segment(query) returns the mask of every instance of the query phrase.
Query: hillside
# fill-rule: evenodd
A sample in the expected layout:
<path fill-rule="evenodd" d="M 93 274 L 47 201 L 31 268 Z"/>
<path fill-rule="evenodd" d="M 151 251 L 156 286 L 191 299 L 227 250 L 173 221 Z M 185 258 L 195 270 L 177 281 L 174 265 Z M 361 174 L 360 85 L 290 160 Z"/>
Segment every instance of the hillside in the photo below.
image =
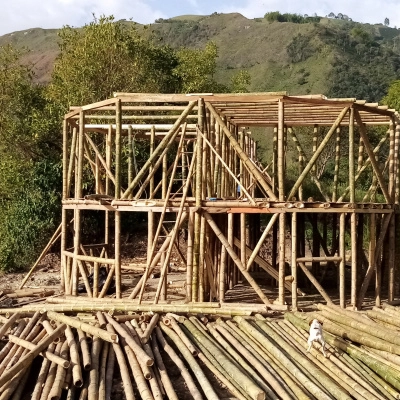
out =
<path fill-rule="evenodd" d="M 252 79 L 250 91 L 270 91 L 285 90 L 293 94 L 323 93 L 331 97 L 350 97 L 365 98 L 370 101 L 379 101 L 385 93 L 390 82 L 400 77 L 400 34 L 399 30 L 381 25 L 360 24 L 356 22 L 327 18 L 323 18 L 317 23 L 268 22 L 265 18 L 248 19 L 238 13 L 228 14 L 214 14 L 207 16 L 181 16 L 166 20 L 159 20 L 146 29 L 140 24 L 135 25 L 146 34 L 153 33 L 156 40 L 160 40 L 176 48 L 184 46 L 194 48 L 203 46 L 212 39 L 217 45 L 219 50 L 218 67 L 216 79 L 221 82 L 227 82 L 232 74 L 242 69 L 247 69 Z M 0 37 L 0 45 L 10 43 L 20 48 L 26 48 L 30 50 L 24 61 L 34 63 L 37 83 L 45 83 L 50 80 L 53 63 L 58 53 L 57 30 L 33 29 L 11 33 Z"/>

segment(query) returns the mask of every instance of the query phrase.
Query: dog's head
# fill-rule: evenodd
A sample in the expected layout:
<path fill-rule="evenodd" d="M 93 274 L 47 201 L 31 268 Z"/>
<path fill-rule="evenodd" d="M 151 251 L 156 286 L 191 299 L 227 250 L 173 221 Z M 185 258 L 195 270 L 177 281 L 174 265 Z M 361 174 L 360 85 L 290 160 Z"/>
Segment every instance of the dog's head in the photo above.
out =
<path fill-rule="evenodd" d="M 321 327 L 323 326 L 323 322 L 322 322 L 317 319 L 314 319 L 310 321 L 309 324 L 310 328 L 313 324 L 313 326 Z"/>

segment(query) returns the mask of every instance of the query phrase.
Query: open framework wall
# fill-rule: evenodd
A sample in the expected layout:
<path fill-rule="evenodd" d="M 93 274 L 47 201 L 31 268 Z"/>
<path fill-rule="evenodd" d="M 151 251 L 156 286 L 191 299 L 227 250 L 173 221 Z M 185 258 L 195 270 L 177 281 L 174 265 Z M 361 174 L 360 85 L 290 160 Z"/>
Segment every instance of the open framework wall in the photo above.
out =
<path fill-rule="evenodd" d="M 184 228 L 187 233 L 187 251 L 179 253 L 186 266 L 186 301 L 224 301 L 226 292 L 242 279 L 246 280 L 262 302 L 271 307 L 290 303 L 295 310 L 301 302 L 299 281 L 306 279 L 327 301 L 331 302 L 323 280 L 327 267 L 333 269 L 337 280 L 337 292 L 341 306 L 361 307 L 368 289 L 374 288 L 376 304 L 380 304 L 383 295 L 390 301 L 399 295 L 399 224 L 397 211 L 399 202 L 399 166 L 398 159 L 400 128 L 397 111 L 354 99 L 327 99 L 323 96 L 288 96 L 284 93 L 176 95 L 117 93 L 114 98 L 97 103 L 73 108 L 64 121 L 62 253 L 62 282 L 66 293 L 76 295 L 79 283 L 84 283 L 89 296 L 103 297 L 111 280 L 115 278 L 117 299 L 121 296 L 121 219 L 130 212 L 147 213 L 148 227 L 147 270 L 128 296 L 142 301 L 147 279 L 156 267 L 161 273 L 152 301 L 168 300 L 167 278 L 171 252 L 176 251 L 179 232 Z M 104 238 L 99 244 L 82 241 L 82 228 L 88 215 L 94 211 L 104 213 L 104 228 L 95 234 Z M 277 299 L 268 298 L 255 277 L 254 271 L 262 271 L 278 283 Z M 258 159 L 256 143 L 251 133 L 252 129 L 262 130 L 270 159 L 264 164 Z M 96 283 L 100 265 L 107 265 L 108 279 L 102 291 L 86 277 L 93 270 Z M 267 237 L 272 241 L 272 256 L 267 260 L 260 251 Z M 136 157 L 138 147 L 149 154 L 148 160 L 139 162 Z"/>

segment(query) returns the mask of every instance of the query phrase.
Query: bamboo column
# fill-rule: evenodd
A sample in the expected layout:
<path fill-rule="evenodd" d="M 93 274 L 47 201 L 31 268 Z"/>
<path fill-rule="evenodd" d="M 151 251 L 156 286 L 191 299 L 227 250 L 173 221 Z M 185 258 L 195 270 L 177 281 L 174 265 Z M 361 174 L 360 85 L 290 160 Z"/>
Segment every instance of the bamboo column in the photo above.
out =
<path fill-rule="evenodd" d="M 285 201 L 285 165 L 284 142 L 285 133 L 284 130 L 284 103 L 280 100 L 278 103 L 278 160 L 277 164 L 278 170 L 278 185 L 279 201 Z M 285 285 L 284 287 L 285 279 L 285 213 L 281 213 L 279 216 L 279 263 L 278 300 L 280 304 L 285 304 Z"/>
<path fill-rule="evenodd" d="M 200 241 L 201 219 L 200 213 L 196 212 L 194 222 L 193 260 L 192 294 L 192 301 L 196 302 L 199 301 L 199 270 L 203 267 L 200 263 Z M 202 182 L 203 142 L 202 135 L 198 132 L 196 144 L 196 163 L 195 186 L 195 203 L 196 207 L 201 207 L 202 193 Z M 202 134 L 203 133 L 204 125 L 204 121 L 203 117 L 204 113 L 204 100 L 200 98 L 198 101 L 198 127 Z"/>
<path fill-rule="evenodd" d="M 67 247 L 67 236 L 66 238 L 67 230 L 67 211 L 63 206 L 62 209 L 61 236 L 61 274 L 60 285 L 64 290 L 64 292 L 69 294 L 69 275 L 67 272 L 67 258 L 63 254 Z M 62 186 L 62 200 L 65 200 L 68 196 L 68 141 L 69 137 L 68 132 L 69 132 L 68 127 L 69 127 L 66 119 L 63 119 L 63 160 L 62 167 L 63 165 Z M 20 288 L 23 286 L 21 284 Z M 72 147 L 71 150 L 72 153 Z"/>
<path fill-rule="evenodd" d="M 116 104 L 116 125 L 115 148 L 115 199 L 120 198 L 121 188 L 121 142 L 122 124 L 122 120 L 121 99 L 117 99 Z M 115 275 L 116 299 L 121 298 L 121 247 L 120 249 L 121 241 L 121 211 L 115 211 L 115 234 L 114 243 Z"/>
<path fill-rule="evenodd" d="M 337 201 L 338 191 L 339 175 L 340 167 L 340 151 L 341 133 L 340 126 L 339 126 L 336 131 L 335 152 L 335 163 L 334 172 L 333 185 L 332 198 L 332 202 L 336 202 Z"/>
<path fill-rule="evenodd" d="M 351 231 L 351 293 L 350 300 L 353 307 L 356 307 L 357 295 L 357 215 L 353 212 L 351 215 L 350 225 Z M 355 204 L 355 146 L 354 123 L 354 108 L 350 108 L 349 125 L 349 174 L 350 196 L 350 203 Z"/>
<path fill-rule="evenodd" d="M 297 290 L 297 282 L 298 284 L 297 275 L 297 218 L 297 212 L 293 212 L 291 215 L 291 236 L 292 234 L 291 243 L 291 264 L 292 286 L 292 310 L 296 312 L 298 307 Z"/>
<path fill-rule="evenodd" d="M 341 256 L 341 260 L 339 266 L 339 287 L 340 307 L 344 309 L 346 305 L 345 288 L 345 268 L 346 258 L 345 235 L 345 218 L 346 214 L 341 212 L 339 221 L 339 256 Z"/>
<path fill-rule="evenodd" d="M 195 213 L 191 210 L 189 213 L 188 225 L 188 229 L 187 236 L 188 234 L 187 245 L 187 264 L 186 295 L 186 299 L 188 302 L 192 302 L 192 289 L 193 267 L 193 252 L 194 230 L 194 225 Z"/>
<path fill-rule="evenodd" d="M 108 170 L 111 170 L 112 157 L 111 152 L 112 154 L 112 126 L 110 125 L 107 132 L 106 141 L 106 163 Z M 110 222 L 109 213 L 110 213 L 107 209 L 105 212 L 105 234 L 104 239 L 106 252 L 105 250 L 105 257 L 108 258 L 109 248 L 109 236 Z M 107 173 L 106 178 L 105 185 L 106 195 L 110 195 L 111 190 L 110 189 L 110 179 Z"/>
<path fill-rule="evenodd" d="M 78 262 L 76 257 L 79 253 L 80 246 L 81 242 L 81 210 L 75 208 L 74 213 L 74 255 L 72 267 L 72 274 L 71 278 L 72 282 L 71 286 L 72 290 L 71 291 L 72 295 L 77 295 L 77 292 L 79 276 Z M 76 174 L 77 178 L 75 184 L 75 198 L 77 199 L 82 198 L 83 172 L 84 144 L 84 126 L 85 122 L 84 117 L 84 112 L 82 109 L 79 115 L 78 149 L 78 156 L 76 170 Z"/>

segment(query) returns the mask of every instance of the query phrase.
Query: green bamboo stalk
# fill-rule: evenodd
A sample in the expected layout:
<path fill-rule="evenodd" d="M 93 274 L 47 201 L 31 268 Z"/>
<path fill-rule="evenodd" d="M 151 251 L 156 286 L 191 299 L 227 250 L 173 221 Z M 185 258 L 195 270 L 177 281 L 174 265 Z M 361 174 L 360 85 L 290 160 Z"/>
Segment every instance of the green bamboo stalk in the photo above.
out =
<path fill-rule="evenodd" d="M 188 388 L 194 400 L 202 400 L 203 397 L 198 389 L 195 384 L 192 378 L 185 365 L 180 358 L 176 353 L 172 347 L 168 344 L 162 334 L 161 329 L 157 326 L 155 330 L 157 337 L 158 342 L 163 349 L 169 356 L 176 365 L 185 381 Z"/>
<path fill-rule="evenodd" d="M 228 340 L 232 347 L 242 354 L 242 355 L 256 370 L 271 387 L 281 399 L 291 399 L 291 396 L 287 392 L 281 385 L 274 375 L 270 373 L 258 359 L 254 357 L 252 353 L 244 347 L 242 343 L 235 338 L 226 328 L 219 323 L 215 325 L 215 328 L 222 333 L 224 337 Z"/>
<path fill-rule="evenodd" d="M 165 316 L 170 317 L 169 324 L 165 323 L 163 319 L 164 324 L 172 328 L 175 332 L 180 338 L 195 358 L 198 354 L 198 349 L 194 346 L 193 345 L 184 333 L 177 322 L 176 323 L 175 317 L 173 314 L 169 313 Z M 180 317 L 182 318 L 179 322 L 183 323 L 184 322 L 186 318 L 184 317 Z M 180 320 L 179 316 L 178 317 Z"/>
<path fill-rule="evenodd" d="M 273 358 L 261 344 L 243 329 L 237 326 L 232 320 L 226 321 L 227 328 L 230 328 L 233 335 L 245 345 L 247 345 L 250 350 L 267 369 L 271 368 L 271 373 L 275 373 L 281 381 L 281 385 L 286 389 L 288 393 L 299 399 L 310 400 L 311 396 L 304 386 L 297 378 L 287 372 L 286 368 L 281 364 L 279 360 Z"/>
<path fill-rule="evenodd" d="M 213 355 L 217 360 L 233 379 L 245 389 L 248 393 L 252 399 L 260 400 L 265 398 L 265 393 L 246 375 L 231 361 L 227 358 L 221 350 L 202 332 L 194 325 L 192 321 L 186 320 L 183 325 L 191 332 L 191 334 L 195 337 L 200 341 L 204 343 Z"/>
<path fill-rule="evenodd" d="M 179 350 L 180 352 L 187 362 L 202 388 L 205 395 L 207 399 L 211 399 L 218 400 L 218 397 L 209 381 L 202 370 L 197 362 L 191 353 L 186 347 L 177 334 L 171 329 L 162 323 L 159 324 L 164 333 L 172 340 Z"/>

